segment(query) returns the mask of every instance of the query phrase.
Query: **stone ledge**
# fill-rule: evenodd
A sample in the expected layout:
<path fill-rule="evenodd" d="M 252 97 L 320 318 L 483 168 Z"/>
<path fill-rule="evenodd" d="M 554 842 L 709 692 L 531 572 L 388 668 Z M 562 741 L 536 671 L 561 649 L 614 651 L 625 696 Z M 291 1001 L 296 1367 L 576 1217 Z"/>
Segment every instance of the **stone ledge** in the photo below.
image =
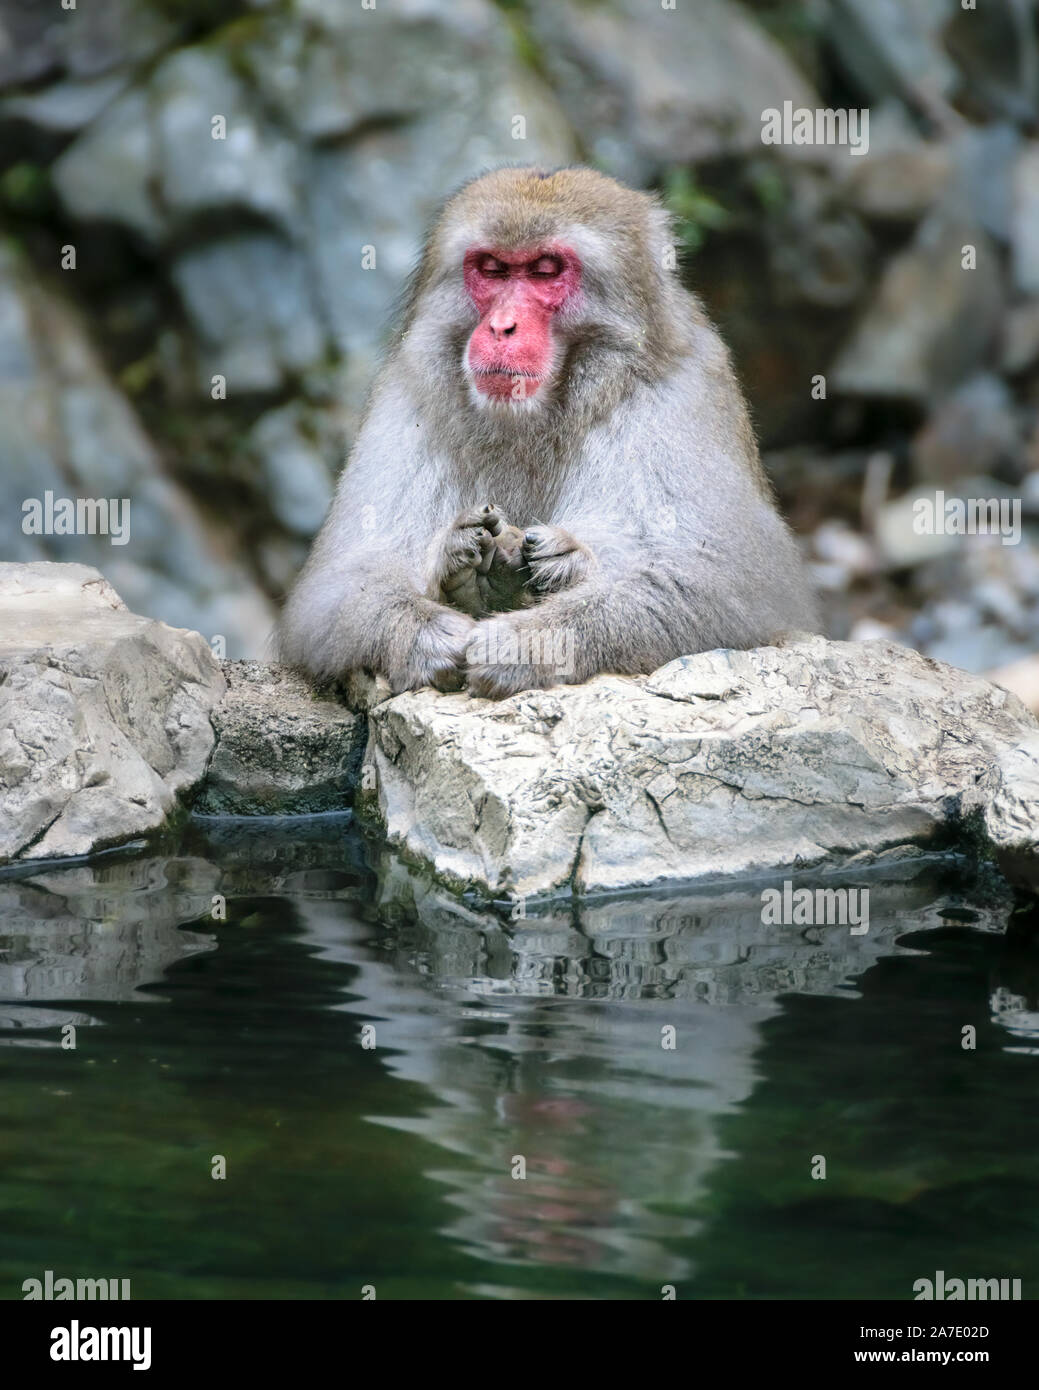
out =
<path fill-rule="evenodd" d="M 498 898 L 572 892 L 583 894 L 869 860 L 898 846 L 980 846 L 983 851 L 1034 858 L 1039 820 L 1034 758 L 1012 750 L 1039 749 L 1039 725 L 1016 697 L 988 682 L 888 642 L 842 643 L 815 638 L 753 651 L 715 651 L 679 659 L 646 678 L 599 677 L 583 686 L 525 693 L 498 704 L 424 690 L 398 696 L 371 710 L 364 809 L 383 829 L 392 848 L 455 887 Z"/>
<path fill-rule="evenodd" d="M 80 565 L 0 565 L 0 863 L 86 855 L 157 832 L 184 801 L 207 816 L 288 816 L 358 809 L 404 861 L 446 885 L 488 899 L 598 893 L 868 863 L 908 848 L 968 850 L 1033 883 L 1039 875 L 1039 724 L 1016 698 L 998 686 L 888 642 L 840 643 L 812 637 L 752 651 L 717 651 L 681 658 L 647 677 L 602 676 L 581 686 L 527 692 L 498 703 L 424 690 L 389 698 L 383 683 L 354 679 L 342 692 L 316 691 L 289 668 L 246 662 L 217 663 L 202 636 L 131 614 L 98 572 Z"/>
<path fill-rule="evenodd" d="M 342 809 L 351 805 L 364 749 L 365 720 L 332 696 L 316 692 L 305 680 L 286 667 L 243 661 L 223 663 L 229 689 L 212 714 L 216 743 L 205 780 L 196 795 L 192 809 L 201 814 L 248 815 L 308 814 Z"/>

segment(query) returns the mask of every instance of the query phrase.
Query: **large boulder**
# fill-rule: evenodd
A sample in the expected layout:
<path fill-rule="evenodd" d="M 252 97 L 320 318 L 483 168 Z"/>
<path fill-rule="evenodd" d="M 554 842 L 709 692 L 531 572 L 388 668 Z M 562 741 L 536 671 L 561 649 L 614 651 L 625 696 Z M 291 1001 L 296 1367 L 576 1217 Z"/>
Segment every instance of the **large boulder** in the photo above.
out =
<path fill-rule="evenodd" d="M 153 832 L 162 826 L 180 797 L 202 778 L 215 739 L 209 714 L 226 689 L 220 666 L 201 635 L 132 614 L 99 572 L 83 565 L 0 563 L 0 862 L 84 855 Z"/>
<path fill-rule="evenodd" d="M 678 659 L 647 678 L 600 677 L 582 686 L 526 693 L 497 704 L 423 690 L 398 696 L 371 710 L 365 809 L 382 823 L 391 846 L 453 886 L 499 897 L 598 891 L 866 860 L 900 845 L 954 845 L 978 819 L 979 787 L 998 764 L 998 806 L 982 806 L 981 822 L 998 828 L 1000 851 L 1034 854 L 1039 824 L 1039 795 L 1031 762 L 1018 780 L 1010 749 L 1035 743 L 1039 726 L 1016 697 L 986 681 L 887 642 L 839 643 L 813 637 L 782 647 L 710 652 Z"/>

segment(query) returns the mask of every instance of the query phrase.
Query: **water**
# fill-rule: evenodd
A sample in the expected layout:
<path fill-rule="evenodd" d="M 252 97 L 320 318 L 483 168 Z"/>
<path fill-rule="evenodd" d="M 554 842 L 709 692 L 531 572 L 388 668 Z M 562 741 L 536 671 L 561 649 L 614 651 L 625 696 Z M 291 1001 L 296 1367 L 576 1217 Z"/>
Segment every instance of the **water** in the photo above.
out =
<path fill-rule="evenodd" d="M 950 862 L 909 861 L 853 882 L 870 887 L 870 931 L 762 926 L 760 885 L 553 907 L 519 921 L 440 894 L 332 817 L 292 823 L 194 823 L 174 854 L 125 856 L 0 881 L 0 1297 L 19 1298 L 28 1277 L 130 1278 L 133 1298 L 358 1298 L 367 1284 L 382 1298 L 658 1298 L 667 1284 L 682 1298 L 912 1298 L 914 1280 L 947 1276 L 1022 1278 L 1025 1299 L 1039 1291 L 1039 1105 L 1039 971 L 1034 912 Z M 226 921 L 212 920 L 213 894 L 226 896 Z M 75 1025 L 76 1050 L 60 1046 L 66 1024 Z M 214 1155 L 225 1157 L 227 1179 L 212 1179 Z M 375 1024 L 375 1048 L 362 1047 L 362 1027 Z M 974 1050 L 962 1047 L 964 1027 L 977 1029 Z M 526 1179 L 511 1176 L 517 1155 L 526 1160 Z"/>

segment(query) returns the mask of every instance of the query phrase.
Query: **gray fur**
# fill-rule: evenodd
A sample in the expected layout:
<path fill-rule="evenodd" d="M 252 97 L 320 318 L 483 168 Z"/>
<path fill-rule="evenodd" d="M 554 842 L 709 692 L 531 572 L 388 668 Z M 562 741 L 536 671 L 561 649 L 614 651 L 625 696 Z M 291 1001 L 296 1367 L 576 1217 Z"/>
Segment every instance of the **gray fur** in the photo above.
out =
<path fill-rule="evenodd" d="M 783 630 L 815 628 L 815 607 L 796 543 L 778 513 L 762 472 L 746 406 L 723 344 L 698 303 L 672 273 L 658 272 L 667 238 L 667 220 L 645 195 L 617 191 L 645 206 L 644 255 L 652 262 L 637 295 L 630 285 L 610 285 L 601 265 L 601 230 L 590 241 L 582 302 L 559 316 L 559 372 L 553 385 L 520 406 L 476 402 L 463 365 L 464 350 L 478 317 L 462 291 L 460 266 L 424 261 L 402 335 L 379 372 L 360 432 L 324 525 L 284 610 L 279 631 L 280 656 L 319 677 L 337 677 L 361 667 L 386 675 L 396 691 L 439 682 L 462 669 L 473 693 L 496 696 L 561 680 L 582 681 L 599 672 L 646 673 L 684 652 L 765 644 Z M 524 608 L 480 622 L 437 601 L 444 545 L 459 512 L 492 501 L 514 525 L 564 528 L 591 556 L 568 570 L 572 583 Z M 482 661 L 473 637 L 534 637 L 560 629 L 571 636 L 575 663 L 565 674 L 539 662 Z M 439 236 L 452 241 L 450 203 Z"/>

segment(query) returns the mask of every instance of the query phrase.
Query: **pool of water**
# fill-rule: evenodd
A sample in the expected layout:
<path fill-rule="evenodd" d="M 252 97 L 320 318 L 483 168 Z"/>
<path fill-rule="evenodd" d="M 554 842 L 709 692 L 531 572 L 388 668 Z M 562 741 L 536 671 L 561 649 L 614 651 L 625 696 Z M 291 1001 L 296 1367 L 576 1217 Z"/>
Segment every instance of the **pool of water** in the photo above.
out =
<path fill-rule="evenodd" d="M 909 1298 L 921 1277 L 1021 1278 L 1024 1299 L 1039 1291 L 1039 952 L 1034 908 L 951 861 L 917 858 L 835 883 L 870 887 L 869 929 L 763 925 L 760 883 L 497 912 L 440 893 L 388 853 L 368 848 L 344 818 L 290 822 L 193 822 L 176 849 L 0 878 L 0 1298 L 20 1298 L 26 1278 L 129 1278 L 133 1298 L 360 1298 L 366 1285 L 380 1298 L 655 1298 L 670 1284 L 679 1298 Z"/>

